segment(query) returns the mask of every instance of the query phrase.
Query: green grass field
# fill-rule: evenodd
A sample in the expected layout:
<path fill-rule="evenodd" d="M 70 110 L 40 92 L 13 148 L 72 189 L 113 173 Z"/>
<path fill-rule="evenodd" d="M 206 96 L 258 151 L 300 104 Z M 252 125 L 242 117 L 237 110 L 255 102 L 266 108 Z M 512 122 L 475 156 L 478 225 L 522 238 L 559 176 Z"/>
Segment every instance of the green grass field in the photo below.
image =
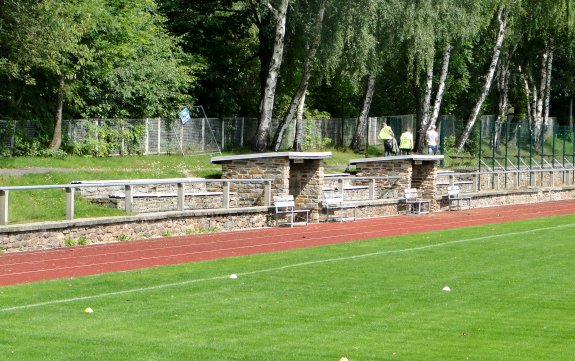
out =
<path fill-rule="evenodd" d="M 575 216 L 571 215 L 365 241 L 136 271 L 4 287 L 0 287 L 0 360 L 15 360 L 335 360 L 345 356 L 351 361 L 380 360 L 519 360 L 572 360 L 575 353 L 575 245 L 574 240 Z M 94 308 L 92 315 L 83 312 L 86 307 Z M 441 291 L 448 285 L 452 292 Z M 228 278 L 235 273 L 238 279 Z"/>

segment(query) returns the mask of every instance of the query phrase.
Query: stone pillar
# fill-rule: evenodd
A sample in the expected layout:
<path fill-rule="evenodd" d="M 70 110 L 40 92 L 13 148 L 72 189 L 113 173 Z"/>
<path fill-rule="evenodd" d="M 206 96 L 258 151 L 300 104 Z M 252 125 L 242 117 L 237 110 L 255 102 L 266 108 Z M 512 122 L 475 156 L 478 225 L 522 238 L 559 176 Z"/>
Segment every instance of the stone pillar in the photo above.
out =
<path fill-rule="evenodd" d="M 437 192 L 436 184 L 437 170 L 437 161 L 413 161 L 413 172 L 411 182 L 411 187 L 418 189 L 422 197 L 431 200 L 430 207 L 432 211 L 438 210 L 439 206 L 435 199 Z"/>
<path fill-rule="evenodd" d="M 290 163 L 289 193 L 294 195 L 296 205 L 300 208 L 311 210 L 310 215 L 310 222 L 319 222 L 319 204 L 321 201 L 321 196 L 324 183 L 324 173 L 323 160 L 313 159 L 305 159 L 305 161 L 299 160 L 291 160 Z"/>

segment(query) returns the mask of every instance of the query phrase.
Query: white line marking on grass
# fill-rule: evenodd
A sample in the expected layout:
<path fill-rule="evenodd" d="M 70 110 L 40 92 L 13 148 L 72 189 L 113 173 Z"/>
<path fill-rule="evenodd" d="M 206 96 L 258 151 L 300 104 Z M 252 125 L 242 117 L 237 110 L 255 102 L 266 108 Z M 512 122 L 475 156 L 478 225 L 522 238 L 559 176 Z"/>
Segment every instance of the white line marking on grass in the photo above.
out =
<path fill-rule="evenodd" d="M 383 255 L 405 253 L 464 243 L 498 238 L 510 236 L 515 236 L 561 228 L 575 227 L 575 224 L 565 224 L 556 226 L 539 228 L 522 231 L 491 235 L 466 239 L 450 241 L 422 246 L 407 248 L 403 249 L 374 252 L 357 255 L 341 257 L 298 263 L 271 268 L 241 273 L 237 273 L 238 276 L 245 276 L 280 271 L 288 269 L 333 262 L 345 261 Z M 139 288 L 130 289 L 72 298 L 56 300 L 38 303 L 2 308 L 0 308 L 0 312 L 7 312 L 53 305 L 94 299 L 134 293 L 150 291 L 216 280 L 228 279 L 230 275 L 224 275 L 205 278 L 203 278 Z"/>

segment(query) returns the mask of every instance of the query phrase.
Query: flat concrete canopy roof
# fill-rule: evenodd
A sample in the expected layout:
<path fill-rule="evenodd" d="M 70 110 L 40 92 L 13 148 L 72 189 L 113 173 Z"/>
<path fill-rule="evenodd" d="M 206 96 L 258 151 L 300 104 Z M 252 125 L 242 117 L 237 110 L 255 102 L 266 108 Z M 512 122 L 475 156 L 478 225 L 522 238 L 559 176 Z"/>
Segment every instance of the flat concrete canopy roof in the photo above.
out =
<path fill-rule="evenodd" d="M 220 163 L 232 161 L 237 160 L 260 159 L 265 158 L 280 158 L 297 159 L 304 160 L 308 159 L 311 160 L 331 158 L 333 153 L 329 152 L 271 152 L 269 153 L 259 153 L 249 154 L 230 156 L 225 156 L 215 157 L 211 159 L 211 163 Z"/>
<path fill-rule="evenodd" d="M 397 160 L 403 160 L 426 161 L 440 161 L 444 159 L 444 155 L 403 155 L 399 156 L 377 157 L 371 158 L 367 158 L 353 159 L 349 161 L 350 165 L 361 163 L 374 162 L 381 162 Z"/>

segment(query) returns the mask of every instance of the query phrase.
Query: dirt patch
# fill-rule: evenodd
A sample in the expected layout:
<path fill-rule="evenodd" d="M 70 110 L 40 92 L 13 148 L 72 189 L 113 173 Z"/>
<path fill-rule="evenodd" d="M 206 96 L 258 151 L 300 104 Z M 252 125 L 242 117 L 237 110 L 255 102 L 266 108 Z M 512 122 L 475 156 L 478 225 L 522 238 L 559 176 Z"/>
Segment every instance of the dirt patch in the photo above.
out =
<path fill-rule="evenodd" d="M 0 168 L 0 175 L 17 176 L 22 176 L 28 174 L 40 174 L 54 172 L 70 172 L 74 169 L 64 168 L 46 168 L 32 167 L 30 168 Z"/>

